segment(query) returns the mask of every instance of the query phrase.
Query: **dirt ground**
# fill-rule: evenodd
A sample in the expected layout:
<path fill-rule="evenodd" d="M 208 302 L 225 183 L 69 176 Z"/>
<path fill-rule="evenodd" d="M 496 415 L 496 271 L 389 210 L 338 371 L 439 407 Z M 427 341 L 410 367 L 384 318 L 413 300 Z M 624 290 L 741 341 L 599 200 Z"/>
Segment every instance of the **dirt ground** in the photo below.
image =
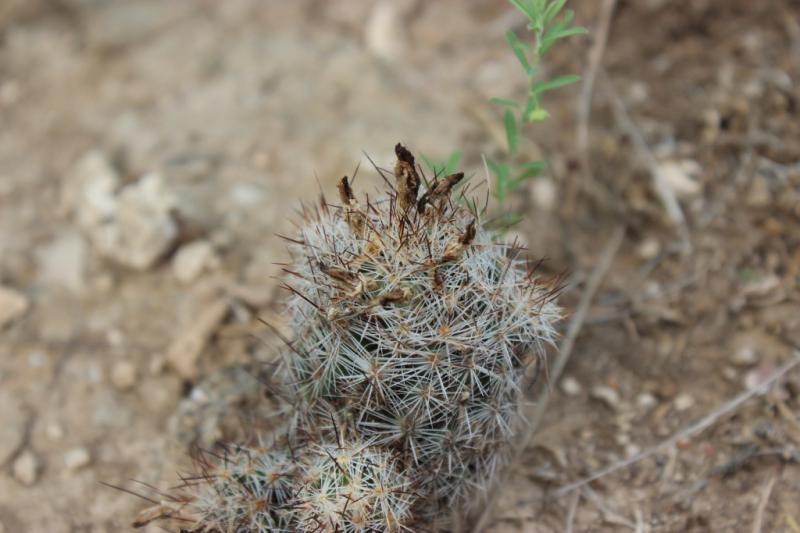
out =
<path fill-rule="evenodd" d="M 174 482 L 191 446 L 247 437 L 259 410 L 270 410 L 257 376 L 280 344 L 256 318 L 281 316 L 276 262 L 287 258 L 277 233 L 291 234 L 296 210 L 361 162 L 361 190 L 380 184 L 363 153 L 388 168 L 396 141 L 439 159 L 461 148 L 464 171 L 483 174 L 481 155 L 498 156 L 500 115 L 486 103 L 487 97 L 520 95 L 525 83 L 501 35 L 523 22 L 503 0 L 293 1 L 225 0 L 0 0 L 0 533 L 124 532 L 145 502 L 102 483 L 148 492 L 131 478 L 166 489 Z M 587 149 L 578 143 L 580 83 L 547 100 L 553 119 L 531 132 L 525 150 L 547 158 L 550 171 L 517 198 L 526 218 L 516 231 L 549 274 L 570 273 L 562 304 L 574 313 L 609 237 L 624 226 L 624 240 L 590 306 L 563 377 L 555 384 L 545 420 L 510 479 L 501 485 L 489 532 L 624 531 L 762 531 L 800 533 L 800 368 L 791 369 L 768 393 L 755 388 L 800 348 L 800 4 L 792 0 L 619 0 L 594 87 Z M 594 38 L 573 40 L 552 51 L 547 70 L 585 73 L 605 1 L 575 0 L 571 4 Z M 754 396 L 686 438 L 669 439 L 748 389 Z M 666 442 L 656 452 L 564 494 L 563 487 Z M 663 207 L 663 194 L 677 198 L 680 218 Z"/>

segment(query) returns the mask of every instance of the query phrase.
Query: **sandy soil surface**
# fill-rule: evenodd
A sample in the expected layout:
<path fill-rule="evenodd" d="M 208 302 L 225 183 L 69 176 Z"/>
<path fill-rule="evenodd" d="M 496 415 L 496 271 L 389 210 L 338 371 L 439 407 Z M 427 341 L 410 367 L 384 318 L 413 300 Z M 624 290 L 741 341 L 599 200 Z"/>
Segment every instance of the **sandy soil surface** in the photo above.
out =
<path fill-rule="evenodd" d="M 0 11 L 0 532 L 124 532 L 145 502 L 102 483 L 148 491 L 130 478 L 165 489 L 174 483 L 191 447 L 247 437 L 270 404 L 258 379 L 280 344 L 256 317 L 281 317 L 276 262 L 287 258 L 277 233 L 291 234 L 297 209 L 361 163 L 361 190 L 380 185 L 364 154 L 388 168 L 396 141 L 437 159 L 461 148 L 464 171 L 482 174 L 481 154 L 498 155 L 501 119 L 487 97 L 519 95 L 525 84 L 501 34 L 523 23 L 504 1 L 448 0 L 433 2 L 198 0 L 3 0 Z M 516 199 L 527 219 L 515 230 L 547 273 L 570 273 L 562 304 L 574 312 L 608 238 L 621 226 L 625 238 L 590 306 L 563 378 L 550 384 L 553 397 L 541 428 L 499 493 L 489 532 L 622 531 L 800 531 L 800 369 L 791 370 L 775 387 L 725 414 L 714 416 L 705 430 L 670 442 L 670 437 L 761 382 L 800 348 L 800 7 L 791 0 L 753 2 L 744 0 L 618 1 L 593 92 L 588 147 L 578 144 L 580 85 L 555 94 L 548 103 L 554 119 L 534 132 L 524 150 L 547 158 L 550 170 Z M 545 67 L 554 72 L 586 72 L 593 39 L 577 39 L 556 49 Z M 655 453 L 566 493 L 558 489 L 665 442 Z M 604 2 L 574 0 L 579 22 L 596 29 Z M 654 173 L 678 201 L 680 221 L 663 208 Z"/>

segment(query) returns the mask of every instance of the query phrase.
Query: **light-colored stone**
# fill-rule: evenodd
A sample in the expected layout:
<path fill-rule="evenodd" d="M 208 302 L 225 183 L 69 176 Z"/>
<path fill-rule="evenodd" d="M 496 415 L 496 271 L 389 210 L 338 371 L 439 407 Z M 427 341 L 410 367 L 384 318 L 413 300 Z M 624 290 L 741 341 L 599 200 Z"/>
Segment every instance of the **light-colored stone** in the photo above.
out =
<path fill-rule="evenodd" d="M 117 208 L 116 190 L 121 186 L 121 178 L 117 172 L 102 152 L 93 149 L 80 158 L 75 166 L 72 179 L 65 191 L 65 200 L 73 209 L 80 226 L 85 229 L 91 229 L 113 219 Z"/>
<path fill-rule="evenodd" d="M 576 379 L 571 376 L 566 376 L 561 383 L 561 387 L 565 394 L 571 396 L 575 396 L 581 393 L 583 389 L 580 383 Z"/>
<path fill-rule="evenodd" d="M 558 191 L 553 179 L 546 177 L 542 177 L 533 180 L 531 187 L 531 196 L 536 206 L 541 209 L 549 211 L 553 209 L 556 203 L 558 196 Z"/>
<path fill-rule="evenodd" d="M 91 463 L 91 456 L 88 450 L 83 447 L 79 447 L 70 450 L 64 454 L 63 459 L 65 468 L 71 472 L 75 472 L 87 466 Z"/>
<path fill-rule="evenodd" d="M 24 314 L 29 309 L 29 301 L 25 294 L 9 287 L 4 286 L 0 286 L 0 328 L 8 323 Z"/>
<path fill-rule="evenodd" d="M 645 392 L 638 395 L 636 399 L 636 404 L 638 408 L 644 411 L 648 411 L 653 408 L 658 404 L 658 401 L 654 395 L 650 393 Z"/>
<path fill-rule="evenodd" d="M 86 244 L 82 236 L 78 233 L 73 231 L 60 236 L 56 238 L 37 250 L 38 280 L 42 284 L 63 287 L 78 294 L 84 289 L 84 279 L 86 248 Z"/>
<path fill-rule="evenodd" d="M 370 51 L 380 58 L 387 60 L 395 60 L 401 58 L 407 47 L 407 38 L 403 18 L 396 1 L 391 0 L 380 0 L 374 6 L 366 22 L 365 29 L 365 41 Z"/>
<path fill-rule="evenodd" d="M 228 303 L 223 299 L 218 299 L 206 305 L 198 315 L 187 327 L 180 331 L 168 348 L 166 356 L 171 365 L 176 369 L 181 376 L 187 379 L 193 379 L 197 377 L 197 361 L 202 351 L 217 328 L 228 313 Z"/>
<path fill-rule="evenodd" d="M 137 381 L 137 374 L 138 374 L 136 366 L 131 361 L 119 361 L 112 368 L 110 378 L 113 385 L 118 389 L 122 391 L 129 390 L 134 387 Z"/>
<path fill-rule="evenodd" d="M 21 483 L 24 485 L 29 486 L 33 485 L 37 481 L 40 468 L 40 464 L 38 459 L 29 449 L 20 454 L 14 462 L 12 468 L 14 477 Z"/>
<path fill-rule="evenodd" d="M 57 441 L 61 440 L 64 436 L 64 431 L 63 427 L 59 424 L 55 422 L 52 422 L 46 425 L 45 431 L 46 435 L 50 440 Z"/>
<path fill-rule="evenodd" d="M 172 214 L 176 201 L 167 189 L 161 176 L 155 173 L 147 174 L 135 182 L 123 187 L 119 175 L 104 155 L 96 150 L 87 154 L 77 163 L 73 182 L 68 190 L 66 199 L 70 204 L 82 229 L 86 232 L 93 246 L 98 253 L 132 269 L 145 270 L 152 267 L 170 249 L 178 235 L 178 228 Z"/>
<path fill-rule="evenodd" d="M 638 256 L 642 259 L 647 260 L 653 259 L 657 257 L 661 250 L 661 246 L 658 240 L 651 238 L 647 238 L 638 246 L 636 251 Z"/>
<path fill-rule="evenodd" d="M 678 197 L 685 198 L 694 196 L 698 194 L 702 191 L 702 184 L 696 179 L 701 169 L 698 163 L 692 160 L 674 161 L 676 160 L 668 160 L 659 164 L 657 168 L 659 175 L 664 182 Z"/>
<path fill-rule="evenodd" d="M 171 247 L 178 235 L 178 228 L 171 214 L 174 204 L 173 198 L 167 191 L 159 174 L 148 174 L 135 183 L 123 189 L 118 198 L 118 208 L 112 221 L 93 230 L 94 242 L 100 253 L 124 265 L 137 270 L 146 270 L 153 266 Z"/>
<path fill-rule="evenodd" d="M 173 273 L 178 281 L 185 283 L 189 283 L 197 279 L 204 270 L 215 268 L 219 264 L 219 260 L 215 254 L 213 246 L 208 241 L 200 240 L 188 244 L 181 247 L 175 255 L 172 264 Z"/>
<path fill-rule="evenodd" d="M 599 385 L 592 388 L 591 393 L 592 398 L 603 403 L 608 407 L 614 410 L 618 410 L 620 405 L 620 398 L 618 392 L 614 389 L 610 387 L 602 385 Z"/>
<path fill-rule="evenodd" d="M 695 401 L 694 397 L 687 393 L 682 393 L 675 398 L 674 402 L 674 406 L 676 410 L 680 412 L 685 411 L 689 409 L 695 405 Z"/>

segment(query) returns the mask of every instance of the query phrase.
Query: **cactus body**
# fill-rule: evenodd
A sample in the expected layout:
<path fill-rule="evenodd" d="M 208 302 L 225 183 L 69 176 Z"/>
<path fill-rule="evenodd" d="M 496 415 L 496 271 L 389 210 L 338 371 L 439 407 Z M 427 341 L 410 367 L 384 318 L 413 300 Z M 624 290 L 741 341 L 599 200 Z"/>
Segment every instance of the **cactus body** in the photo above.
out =
<path fill-rule="evenodd" d="M 295 340 L 285 359 L 288 376 L 303 407 L 296 412 L 319 423 L 331 420 L 332 411 L 337 424 L 351 424 L 353 433 L 396 452 L 407 467 L 421 474 L 415 478 L 432 506 L 431 514 L 475 500 L 476 489 L 484 488 L 502 463 L 517 422 L 518 401 L 524 366 L 554 338 L 553 324 L 560 314 L 549 290 L 534 280 L 512 248 L 494 241 L 491 233 L 480 228 L 471 212 L 451 198 L 451 188 L 461 177 L 460 173 L 434 182 L 419 201 L 413 184 L 418 182 L 413 157 L 398 144 L 397 191 L 385 200 L 358 205 L 345 178 L 340 185 L 342 208 L 324 206 L 309 216 L 298 242 L 292 243 L 290 311 Z"/>
<path fill-rule="evenodd" d="M 469 511 L 477 503 L 508 456 L 510 442 L 520 421 L 519 404 L 525 369 L 542 357 L 544 346 L 553 340 L 560 310 L 553 302 L 557 289 L 540 281 L 519 256 L 519 250 L 498 240 L 452 192 L 464 174 L 434 178 L 420 195 L 423 181 L 412 155 L 398 143 L 394 185 L 384 199 L 358 202 L 346 176 L 339 184 L 340 205 L 323 204 L 307 212 L 298 237 L 290 239 L 291 262 L 286 268 L 292 336 L 283 355 L 280 375 L 290 394 L 294 412 L 288 442 L 304 442 L 300 449 L 276 446 L 262 451 L 241 450 L 186 500 L 197 530 L 209 533 L 283 531 L 320 532 L 424 531 L 447 530 L 451 510 Z"/>

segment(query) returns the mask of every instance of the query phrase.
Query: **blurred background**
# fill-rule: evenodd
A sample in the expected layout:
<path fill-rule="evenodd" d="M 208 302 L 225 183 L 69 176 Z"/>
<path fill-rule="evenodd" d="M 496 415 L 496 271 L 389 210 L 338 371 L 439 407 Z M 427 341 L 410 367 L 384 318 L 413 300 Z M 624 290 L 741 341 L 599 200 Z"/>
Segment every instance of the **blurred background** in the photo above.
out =
<path fill-rule="evenodd" d="M 131 478 L 162 488 L 174 485 L 191 446 L 251 437 L 270 402 L 258 378 L 280 343 L 256 318 L 280 319 L 279 263 L 287 257 L 277 233 L 291 235 L 302 203 L 310 204 L 360 164 L 357 188 L 373 195 L 381 184 L 365 155 L 391 169 L 395 142 L 438 161 L 461 149 L 462 169 L 483 179 L 482 154 L 497 158 L 505 147 L 500 112 L 486 101 L 493 96 L 522 99 L 526 82 L 502 35 L 509 28 L 524 32 L 523 18 L 504 1 L 246 0 L 0 0 L 0 532 L 124 532 L 145 502 L 101 482 L 154 493 Z M 591 35 L 558 43 L 542 66 L 550 74 L 581 73 L 585 81 L 545 97 L 551 120 L 526 132 L 520 147 L 526 157 L 545 157 L 549 169 L 515 196 L 513 208 L 526 216 L 513 232 L 542 263 L 543 274 L 569 274 L 563 305 L 574 311 L 612 234 L 624 227 L 624 237 L 581 325 L 573 353 L 538 433 L 499 494 L 490 532 L 620 531 L 800 531 L 800 371 L 789 372 L 777 387 L 714 421 L 710 428 L 565 495 L 544 500 L 554 489 L 646 450 L 760 382 L 800 348 L 800 4 L 792 0 L 572 0 L 577 20 Z"/>

